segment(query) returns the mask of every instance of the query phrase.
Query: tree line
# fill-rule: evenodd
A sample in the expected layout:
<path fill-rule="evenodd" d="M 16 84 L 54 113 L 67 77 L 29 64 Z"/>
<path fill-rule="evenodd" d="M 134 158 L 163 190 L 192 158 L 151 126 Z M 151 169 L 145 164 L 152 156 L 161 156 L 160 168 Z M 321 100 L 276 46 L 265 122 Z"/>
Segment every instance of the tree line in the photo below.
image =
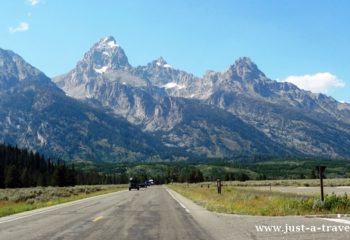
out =
<path fill-rule="evenodd" d="M 78 163 L 72 164 L 59 160 L 53 160 L 44 157 L 38 153 L 12 146 L 0 144 L 0 188 L 30 187 L 41 186 L 62 186 L 128 183 L 130 176 L 141 182 L 148 179 L 152 179 L 158 184 L 173 182 L 185 182 L 192 183 L 206 181 L 215 181 L 218 177 L 222 180 L 229 181 L 263 180 L 270 179 L 288 179 L 317 178 L 317 174 L 315 171 L 315 165 L 328 165 L 327 169 L 327 173 L 332 177 L 346 177 L 350 176 L 350 166 L 347 161 L 338 161 L 332 160 L 332 166 L 329 165 L 329 161 L 323 160 L 314 161 L 302 159 L 293 161 L 284 161 L 281 159 L 269 162 L 254 162 L 248 163 L 223 161 L 205 162 L 172 162 L 168 163 L 164 162 L 150 163 L 131 162 L 113 163 Z"/>
<path fill-rule="evenodd" d="M 229 171 L 224 167 L 216 167 L 200 164 L 202 165 L 187 163 L 180 162 L 176 163 L 146 163 L 138 165 L 132 166 L 131 164 L 120 167 L 121 172 L 126 172 L 128 176 L 132 176 L 133 178 L 144 179 L 148 179 L 152 178 L 156 183 L 160 184 L 173 182 L 188 183 L 196 183 L 206 181 L 215 181 L 219 178 L 225 181 L 244 181 L 252 179 L 244 170 L 236 170 L 235 172 Z M 266 179 L 265 175 L 262 174 L 256 177 L 260 180 Z M 205 166 L 211 167 L 206 170 L 202 167 L 207 167 Z"/>
<path fill-rule="evenodd" d="M 48 186 L 65 186 L 84 185 L 107 184 L 113 184 L 124 183 L 128 181 L 127 175 L 105 174 L 99 173 L 95 171 L 85 171 L 77 170 L 73 164 L 67 164 L 66 162 L 59 160 L 54 161 L 46 158 L 38 153 L 15 147 L 8 145 L 0 144 L 0 188 L 14 188 L 25 187 Z"/>

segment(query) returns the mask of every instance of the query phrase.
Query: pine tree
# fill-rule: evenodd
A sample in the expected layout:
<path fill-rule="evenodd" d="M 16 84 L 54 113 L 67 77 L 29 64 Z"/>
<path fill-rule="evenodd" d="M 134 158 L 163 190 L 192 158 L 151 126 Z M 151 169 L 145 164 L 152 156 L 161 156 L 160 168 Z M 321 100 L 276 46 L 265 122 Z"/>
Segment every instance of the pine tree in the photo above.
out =
<path fill-rule="evenodd" d="M 14 188 L 21 187 L 21 186 L 19 178 L 19 173 L 16 167 L 17 166 L 12 165 L 8 167 L 7 166 L 5 180 L 5 184 L 4 184 L 6 188 Z"/>
<path fill-rule="evenodd" d="M 32 182 L 31 177 L 29 174 L 29 172 L 27 168 L 24 168 L 22 171 L 20 178 L 22 187 L 29 187 L 33 186 Z"/>

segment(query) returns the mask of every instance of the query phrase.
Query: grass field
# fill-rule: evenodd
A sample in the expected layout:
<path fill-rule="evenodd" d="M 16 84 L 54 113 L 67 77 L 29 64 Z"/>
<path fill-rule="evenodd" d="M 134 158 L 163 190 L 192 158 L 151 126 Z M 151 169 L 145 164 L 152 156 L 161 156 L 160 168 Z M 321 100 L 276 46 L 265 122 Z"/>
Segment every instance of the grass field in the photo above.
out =
<path fill-rule="evenodd" d="M 206 184 L 170 184 L 167 186 L 193 201 L 211 211 L 235 214 L 241 214 L 271 216 L 299 215 L 332 214 L 340 214 L 350 213 L 350 199 L 347 195 L 337 196 L 333 194 L 327 195 L 324 202 L 321 202 L 318 195 L 299 195 L 291 193 L 286 193 L 270 191 L 264 191 L 255 189 L 248 186 L 253 186 L 253 183 L 247 183 L 246 187 L 241 187 L 241 183 L 237 183 L 238 187 L 232 182 L 228 183 L 226 182 L 221 195 L 217 194 L 217 190 L 215 186 Z M 269 180 L 268 184 L 272 184 Z M 276 182 L 274 184 L 282 184 Z"/>
<path fill-rule="evenodd" d="M 224 185 L 249 187 L 250 186 L 295 186 L 297 187 L 320 186 L 320 180 L 318 179 L 293 179 L 291 180 L 278 180 L 248 181 L 240 182 L 242 181 L 227 181 L 223 182 Z M 335 179 L 324 179 L 324 186 L 330 187 L 341 186 L 350 186 L 350 178 L 337 178 Z M 209 182 L 209 184 L 213 184 L 215 185 L 217 183 Z"/>
<path fill-rule="evenodd" d="M 94 186 L 86 185 L 87 186 L 64 187 L 41 187 L 29 188 L 7 189 L 0 189 L 0 217 L 17 213 L 21 212 L 54 205 L 58 204 L 77 200 L 85 198 L 123 190 L 127 188 L 126 185 L 98 185 Z"/>

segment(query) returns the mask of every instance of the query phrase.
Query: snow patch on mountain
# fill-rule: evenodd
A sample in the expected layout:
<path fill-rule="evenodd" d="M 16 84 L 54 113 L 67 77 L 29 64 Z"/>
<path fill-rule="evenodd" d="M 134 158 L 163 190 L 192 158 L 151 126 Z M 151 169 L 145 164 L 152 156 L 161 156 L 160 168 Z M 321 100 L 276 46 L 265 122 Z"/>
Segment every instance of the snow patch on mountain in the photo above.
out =
<path fill-rule="evenodd" d="M 38 131 L 37 134 L 37 138 L 39 141 L 41 145 L 45 145 L 47 142 L 47 138 L 46 140 L 45 136 L 41 135 Z"/>
<path fill-rule="evenodd" d="M 115 41 L 110 41 L 106 44 L 111 48 L 114 48 L 119 47 L 118 43 L 117 45 Z"/>
<path fill-rule="evenodd" d="M 167 68 L 172 68 L 172 66 L 165 61 L 161 56 L 160 58 L 156 60 L 156 65 L 160 67 Z"/>
<path fill-rule="evenodd" d="M 108 66 L 104 66 L 101 68 L 94 68 L 95 72 L 100 73 L 98 74 L 102 74 L 106 72 L 108 68 Z"/>
<path fill-rule="evenodd" d="M 108 56 L 109 58 L 110 54 L 108 52 L 104 51 L 103 53 L 102 51 L 102 54 Z"/>
<path fill-rule="evenodd" d="M 119 47 L 119 43 L 118 45 L 114 38 L 110 37 L 106 37 L 102 39 L 98 44 L 97 48 L 112 49 L 117 48 Z"/>
<path fill-rule="evenodd" d="M 170 82 L 162 86 L 163 88 L 168 89 L 174 88 L 181 89 L 185 88 L 185 87 L 184 85 L 180 85 L 174 82 Z"/>

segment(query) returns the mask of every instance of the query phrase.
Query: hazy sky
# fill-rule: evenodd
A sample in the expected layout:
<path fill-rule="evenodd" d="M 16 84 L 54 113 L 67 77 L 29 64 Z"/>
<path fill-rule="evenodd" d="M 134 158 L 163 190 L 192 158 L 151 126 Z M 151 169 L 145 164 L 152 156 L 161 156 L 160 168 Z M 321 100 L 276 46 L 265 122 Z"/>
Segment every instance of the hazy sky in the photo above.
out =
<path fill-rule="evenodd" d="M 290 81 L 305 89 L 309 89 L 315 92 L 324 92 L 338 100 L 350 102 L 350 0 L 238 0 L 175 0 L 171 1 L 157 0 L 130 1 L 119 0 L 0 0 L 1 11 L 0 20 L 0 48 L 9 49 L 19 54 L 30 63 L 51 77 L 69 71 L 90 47 L 103 36 L 114 36 L 125 51 L 132 66 L 143 65 L 161 56 L 165 58 L 172 66 L 202 76 L 206 70 L 224 71 L 240 56 L 249 56 L 269 78 Z"/>

